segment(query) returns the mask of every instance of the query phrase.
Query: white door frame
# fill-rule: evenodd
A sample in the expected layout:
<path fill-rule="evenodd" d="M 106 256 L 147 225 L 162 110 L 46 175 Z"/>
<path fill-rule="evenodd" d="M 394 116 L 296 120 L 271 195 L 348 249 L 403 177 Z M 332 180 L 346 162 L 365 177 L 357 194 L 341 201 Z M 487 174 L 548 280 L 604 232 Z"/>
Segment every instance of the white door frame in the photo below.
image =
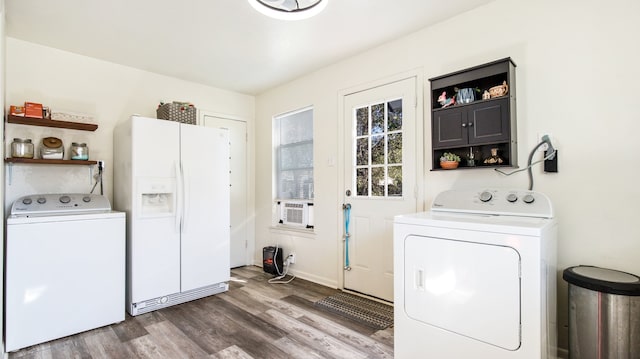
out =
<path fill-rule="evenodd" d="M 246 213 L 246 224 L 247 248 L 245 261 L 245 265 L 254 265 L 255 239 L 255 223 L 254 225 L 255 201 L 254 160 L 253 139 L 253 122 L 241 117 L 202 109 L 198 109 L 197 124 L 203 126 L 205 125 L 204 120 L 205 116 L 217 117 L 222 119 L 245 122 L 246 123 L 247 139 L 246 177 L 247 175 L 245 193 L 247 194 L 246 203 L 247 212 Z"/>
<path fill-rule="evenodd" d="M 337 174 L 338 192 L 336 198 L 335 209 L 338 214 L 336 223 L 338 230 L 337 258 L 338 288 L 344 290 L 344 257 L 345 253 L 344 238 L 344 221 L 342 209 L 345 184 L 343 171 L 345 154 L 344 137 L 344 121 L 351 121 L 351 118 L 345 118 L 344 112 L 345 98 L 349 95 L 396 82 L 410 78 L 416 78 L 416 129 L 415 133 L 416 139 L 416 185 L 417 189 L 416 198 L 417 211 L 423 211 L 425 207 L 424 190 L 424 139 L 429 137 L 425 137 L 424 100 L 423 70 L 419 68 L 386 77 L 367 83 L 338 91 L 338 119 L 337 130 L 339 141 L 338 141 L 337 167 L 339 170 Z"/>

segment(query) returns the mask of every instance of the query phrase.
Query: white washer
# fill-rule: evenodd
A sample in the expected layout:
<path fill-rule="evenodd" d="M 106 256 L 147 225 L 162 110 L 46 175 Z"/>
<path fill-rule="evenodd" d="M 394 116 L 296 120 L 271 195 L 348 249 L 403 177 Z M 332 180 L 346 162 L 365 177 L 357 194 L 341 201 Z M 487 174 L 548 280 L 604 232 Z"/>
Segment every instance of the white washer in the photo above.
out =
<path fill-rule="evenodd" d="M 530 191 L 489 189 L 485 190 L 454 190 L 442 192 L 435 198 L 430 212 L 396 216 L 394 221 L 395 323 L 394 335 L 395 341 L 394 352 L 396 358 L 447 358 L 512 359 L 555 358 L 556 344 L 556 225 L 550 200 L 543 194 Z"/>
<path fill-rule="evenodd" d="M 22 197 L 15 201 L 7 219 L 5 301 L 5 348 L 8 352 L 124 320 L 125 310 L 125 213 L 112 211 L 108 198 L 99 195 L 79 194 L 45 194 Z"/>

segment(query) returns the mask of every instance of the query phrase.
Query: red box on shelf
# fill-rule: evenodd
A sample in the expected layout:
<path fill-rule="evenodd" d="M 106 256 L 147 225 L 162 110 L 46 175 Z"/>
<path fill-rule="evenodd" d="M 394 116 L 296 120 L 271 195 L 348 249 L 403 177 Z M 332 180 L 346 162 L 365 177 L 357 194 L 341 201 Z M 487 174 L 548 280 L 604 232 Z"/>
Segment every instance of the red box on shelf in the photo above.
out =
<path fill-rule="evenodd" d="M 23 106 L 19 106 L 11 105 L 10 108 L 10 113 L 11 115 L 24 117 L 25 115 L 25 109 Z"/>
<path fill-rule="evenodd" d="M 43 108 L 42 104 L 37 103 L 25 102 L 25 117 L 36 118 L 43 118 Z"/>

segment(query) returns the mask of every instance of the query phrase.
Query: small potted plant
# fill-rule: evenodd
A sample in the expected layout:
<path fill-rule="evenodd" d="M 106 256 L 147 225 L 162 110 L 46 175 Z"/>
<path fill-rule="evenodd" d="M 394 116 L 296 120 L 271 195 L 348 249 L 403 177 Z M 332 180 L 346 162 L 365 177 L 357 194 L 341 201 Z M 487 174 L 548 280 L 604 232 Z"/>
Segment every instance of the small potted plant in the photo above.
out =
<path fill-rule="evenodd" d="M 441 168 L 446 169 L 453 169 L 457 168 L 461 159 L 458 155 L 449 152 L 445 152 L 440 158 L 440 164 Z"/>

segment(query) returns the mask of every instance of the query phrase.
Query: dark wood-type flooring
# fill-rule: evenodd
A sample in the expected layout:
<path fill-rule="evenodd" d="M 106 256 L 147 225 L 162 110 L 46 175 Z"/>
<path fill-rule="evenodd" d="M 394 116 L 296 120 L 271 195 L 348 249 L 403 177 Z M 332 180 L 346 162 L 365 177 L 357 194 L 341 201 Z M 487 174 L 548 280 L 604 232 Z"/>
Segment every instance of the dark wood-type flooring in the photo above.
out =
<path fill-rule="evenodd" d="M 257 359 L 284 358 L 393 358 L 393 328 L 378 331 L 343 317 L 318 310 L 312 303 L 338 291 L 297 278 L 289 284 L 270 284 L 266 281 L 272 277 L 264 273 L 260 267 L 248 266 L 232 270 L 232 281 L 228 292 L 134 317 L 128 315 L 123 322 L 23 349 L 10 354 L 9 358 L 227 358 L 253 358 Z"/>

